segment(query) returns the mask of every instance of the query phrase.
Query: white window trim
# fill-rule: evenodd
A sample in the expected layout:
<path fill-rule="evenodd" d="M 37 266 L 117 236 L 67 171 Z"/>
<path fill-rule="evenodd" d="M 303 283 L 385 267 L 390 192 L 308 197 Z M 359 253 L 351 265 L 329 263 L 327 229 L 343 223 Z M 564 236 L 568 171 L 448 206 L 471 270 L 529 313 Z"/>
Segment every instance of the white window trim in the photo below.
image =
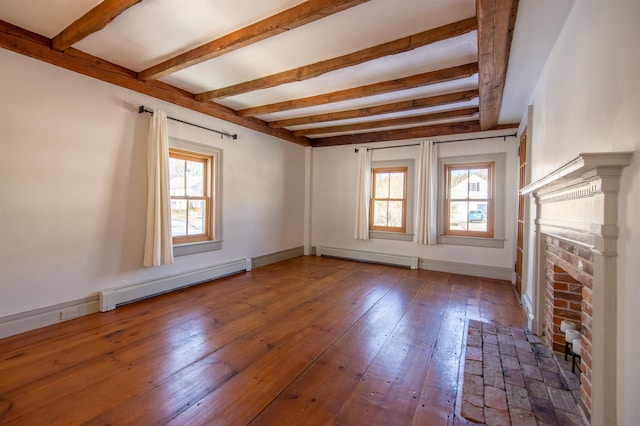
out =
<path fill-rule="evenodd" d="M 401 159 L 397 160 L 388 160 L 372 161 L 371 168 L 382 168 L 407 167 L 407 189 L 406 224 L 405 233 L 370 230 L 368 235 L 372 239 L 380 239 L 406 241 L 413 241 L 414 218 L 415 202 L 415 159 Z"/>
<path fill-rule="evenodd" d="M 504 248 L 505 228 L 505 223 L 506 153 L 491 153 L 478 155 L 447 157 L 439 158 L 438 167 L 438 243 L 448 245 L 461 245 L 492 248 Z M 476 237 L 466 236 L 456 236 L 444 235 L 444 216 L 446 184 L 444 173 L 445 164 L 450 165 L 474 163 L 482 163 L 485 162 L 495 162 L 494 223 L 494 234 L 493 238 Z"/>
<path fill-rule="evenodd" d="M 169 137 L 169 147 L 206 155 L 213 156 L 213 178 L 214 184 L 212 188 L 211 200 L 213 204 L 213 229 L 212 240 L 199 242 L 181 244 L 173 246 L 174 256 L 179 256 L 203 252 L 213 251 L 222 249 L 222 210 L 221 206 L 222 194 L 222 150 L 218 148 L 186 140 Z"/>

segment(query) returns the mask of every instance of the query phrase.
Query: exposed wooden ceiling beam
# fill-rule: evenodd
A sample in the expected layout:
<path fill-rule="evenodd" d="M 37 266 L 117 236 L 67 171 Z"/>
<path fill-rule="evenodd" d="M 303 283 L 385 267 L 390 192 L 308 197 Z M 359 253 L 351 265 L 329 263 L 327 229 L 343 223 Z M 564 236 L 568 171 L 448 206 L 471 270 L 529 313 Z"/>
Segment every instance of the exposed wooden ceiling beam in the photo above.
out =
<path fill-rule="evenodd" d="M 195 100 L 193 94 L 170 85 L 157 81 L 144 82 L 137 79 L 136 72 L 108 62 L 70 47 L 63 52 L 50 48 L 51 40 L 0 20 L 0 47 L 27 56 L 116 85 L 220 119 L 285 140 L 304 146 L 310 146 L 310 140 L 303 137 L 297 137 L 285 129 L 275 129 L 270 127 L 262 120 L 238 116 L 234 110 L 212 102 L 200 102 Z"/>
<path fill-rule="evenodd" d="M 478 96 L 478 89 L 470 90 L 404 101 L 350 110 L 307 116 L 269 122 L 269 126 L 276 128 L 310 124 L 322 122 L 358 118 L 382 114 L 436 106 L 472 100 Z"/>
<path fill-rule="evenodd" d="M 293 29 L 360 4 L 370 0 L 310 0 L 301 4 L 200 46 L 140 72 L 138 78 L 142 80 L 158 79 L 186 68 L 268 38 L 289 30 Z"/>
<path fill-rule="evenodd" d="M 365 133 L 341 136 L 334 136 L 330 137 L 313 139 L 312 147 L 322 147 L 339 145 L 358 144 L 377 142 L 419 138 L 450 135 L 476 132 L 480 131 L 480 125 L 478 120 L 463 122 L 416 127 L 398 130 L 391 130 Z"/>
<path fill-rule="evenodd" d="M 476 0 L 478 23 L 479 86 L 480 94 L 480 122 L 482 130 L 487 130 L 492 128 L 498 123 L 511 46 L 518 7 L 518 0 Z"/>
<path fill-rule="evenodd" d="M 314 96 L 275 103 L 246 109 L 238 110 L 238 114 L 242 116 L 254 116 L 320 105 L 382 94 L 403 90 L 470 77 L 478 72 L 478 63 L 468 64 L 434 71 L 397 79 Z"/>
<path fill-rule="evenodd" d="M 353 124 L 337 126 L 319 127 L 294 131 L 293 134 L 297 136 L 307 136 L 358 131 L 377 128 L 389 127 L 432 122 L 447 119 L 463 118 L 468 119 L 479 113 L 478 107 L 472 107 L 428 114 L 375 121 L 371 121 Z"/>
<path fill-rule="evenodd" d="M 269 76 L 206 92 L 196 95 L 196 100 L 205 101 L 217 98 L 223 98 L 293 82 L 306 80 L 333 71 L 367 62 L 379 58 L 405 52 L 439 41 L 462 35 L 475 30 L 477 26 L 476 17 L 466 19 L 429 30 L 349 54 L 293 69 Z"/>
<path fill-rule="evenodd" d="M 55 50 L 63 51 L 91 34 L 100 30 L 103 28 L 124 11 L 140 2 L 142 0 L 104 0 L 84 15 L 75 21 L 51 40 L 51 45 Z"/>

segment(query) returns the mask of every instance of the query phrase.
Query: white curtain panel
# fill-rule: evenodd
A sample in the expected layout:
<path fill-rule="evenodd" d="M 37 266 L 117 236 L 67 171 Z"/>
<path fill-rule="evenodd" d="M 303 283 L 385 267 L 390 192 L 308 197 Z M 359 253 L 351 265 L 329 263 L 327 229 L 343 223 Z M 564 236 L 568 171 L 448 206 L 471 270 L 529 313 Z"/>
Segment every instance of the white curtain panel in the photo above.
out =
<path fill-rule="evenodd" d="M 155 109 L 151 115 L 147 147 L 147 212 L 146 233 L 143 266 L 154 266 L 164 264 L 170 264 L 174 262 L 172 246 L 170 210 L 169 175 L 169 151 L 167 121 L 167 114 L 163 111 Z"/>
<path fill-rule="evenodd" d="M 361 147 L 358 151 L 358 155 L 356 199 L 355 231 L 354 238 L 364 240 L 369 240 L 369 209 L 371 186 L 371 151 L 366 147 Z"/>
<path fill-rule="evenodd" d="M 414 238 L 419 244 L 437 244 L 437 223 L 436 219 L 437 199 L 437 163 L 438 159 L 437 144 L 433 141 L 423 141 L 421 144 L 419 182 L 419 188 L 416 235 Z"/>

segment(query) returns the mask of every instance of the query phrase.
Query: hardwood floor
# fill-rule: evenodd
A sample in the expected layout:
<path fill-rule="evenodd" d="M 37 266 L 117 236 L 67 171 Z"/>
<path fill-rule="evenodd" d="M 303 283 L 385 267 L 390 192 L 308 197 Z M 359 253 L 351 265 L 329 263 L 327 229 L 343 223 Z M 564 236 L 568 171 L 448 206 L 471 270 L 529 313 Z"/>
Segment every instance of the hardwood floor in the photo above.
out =
<path fill-rule="evenodd" d="M 323 425 L 442 425 L 467 424 L 455 413 L 465 319 L 474 319 L 524 328 L 525 318 L 508 282 L 458 275 L 308 256 L 262 267 L 255 270 L 89 316 L 0 340 L 0 424 L 32 425 L 51 424 L 120 424 Z"/>

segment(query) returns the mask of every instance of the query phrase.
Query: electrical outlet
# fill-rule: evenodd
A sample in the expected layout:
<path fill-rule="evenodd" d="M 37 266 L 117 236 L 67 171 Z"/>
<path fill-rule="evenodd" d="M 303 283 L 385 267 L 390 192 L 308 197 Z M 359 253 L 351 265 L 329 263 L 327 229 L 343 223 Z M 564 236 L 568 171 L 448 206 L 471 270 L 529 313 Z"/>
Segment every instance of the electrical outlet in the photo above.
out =
<path fill-rule="evenodd" d="M 66 320 L 74 318 L 79 316 L 79 311 L 78 307 L 71 307 L 60 311 L 60 320 Z"/>

